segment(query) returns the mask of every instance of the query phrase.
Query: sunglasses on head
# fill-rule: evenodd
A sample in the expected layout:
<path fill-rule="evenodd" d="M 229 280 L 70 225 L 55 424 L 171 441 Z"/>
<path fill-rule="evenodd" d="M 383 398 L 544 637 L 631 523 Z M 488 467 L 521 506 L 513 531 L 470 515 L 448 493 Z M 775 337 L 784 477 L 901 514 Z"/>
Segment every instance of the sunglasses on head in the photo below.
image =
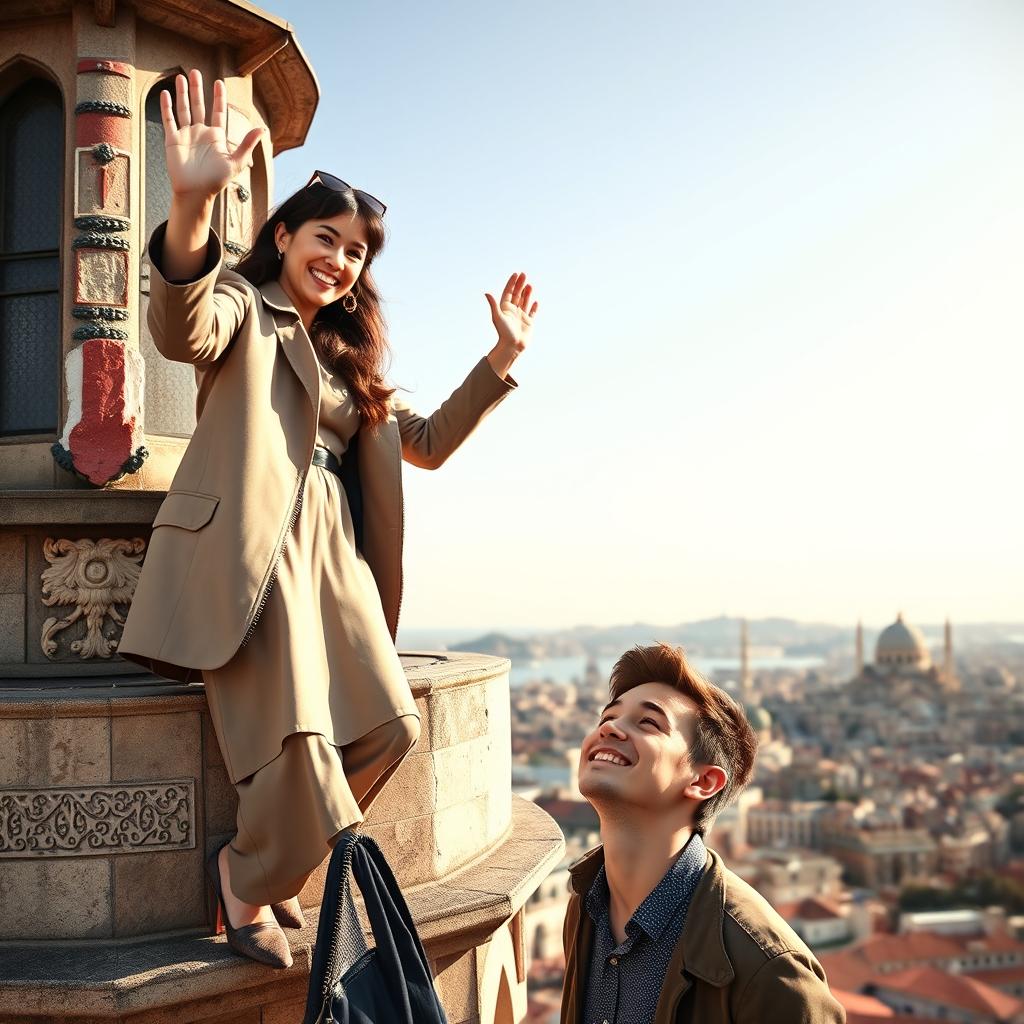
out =
<path fill-rule="evenodd" d="M 332 190 L 342 192 L 352 191 L 358 199 L 380 217 L 384 216 L 386 209 L 386 205 L 378 199 L 365 191 L 355 188 L 336 176 L 316 169 L 305 188 L 318 183 Z"/>

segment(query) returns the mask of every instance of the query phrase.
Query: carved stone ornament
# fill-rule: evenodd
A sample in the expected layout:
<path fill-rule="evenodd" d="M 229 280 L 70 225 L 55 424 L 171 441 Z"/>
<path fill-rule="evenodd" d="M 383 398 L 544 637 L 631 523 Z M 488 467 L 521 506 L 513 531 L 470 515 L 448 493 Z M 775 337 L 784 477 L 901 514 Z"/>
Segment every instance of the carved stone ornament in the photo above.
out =
<path fill-rule="evenodd" d="M 194 779 L 144 783 L 130 783 L 93 787 L 57 787 L 42 789 L 0 790 L 0 858 L 33 856 L 78 856 L 191 849 L 195 847 L 195 804 Z"/>
<path fill-rule="evenodd" d="M 44 653 L 51 660 L 57 653 L 56 635 L 85 616 L 86 636 L 70 643 L 70 649 L 83 659 L 111 657 L 118 645 L 120 628 L 125 621 L 115 605 L 129 605 L 141 570 L 141 558 L 146 542 L 140 538 L 129 539 L 73 540 L 47 538 L 43 544 L 43 552 L 50 565 L 41 575 L 42 602 L 47 606 L 73 606 L 73 611 L 65 618 L 48 617 L 42 625 L 41 646 Z M 103 624 L 108 615 L 114 622 L 114 632 L 104 635 Z"/>

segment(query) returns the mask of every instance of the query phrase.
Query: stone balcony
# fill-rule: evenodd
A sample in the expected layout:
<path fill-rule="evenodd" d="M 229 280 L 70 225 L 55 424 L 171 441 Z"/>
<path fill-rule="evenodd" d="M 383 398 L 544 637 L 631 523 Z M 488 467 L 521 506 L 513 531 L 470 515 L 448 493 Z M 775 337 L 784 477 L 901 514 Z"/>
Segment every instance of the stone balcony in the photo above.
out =
<path fill-rule="evenodd" d="M 108 674 L 97 678 L 0 678 L 0 1023 L 51 1020 L 156 1022 L 217 1021 L 226 1024 L 281 1024 L 300 1021 L 324 870 L 315 874 L 301 896 L 311 923 L 302 933 L 290 933 L 296 964 L 283 973 L 237 958 L 221 939 L 208 935 L 203 880 L 203 856 L 234 829 L 234 799 L 211 728 L 202 687 L 153 683 L 152 677 Z M 525 1010 L 524 902 L 562 855 L 562 835 L 539 808 L 511 796 L 507 660 L 471 654 L 412 653 L 402 658 L 421 714 L 421 740 L 372 809 L 365 826 L 386 852 L 410 901 L 451 1023 L 520 1021 Z"/>

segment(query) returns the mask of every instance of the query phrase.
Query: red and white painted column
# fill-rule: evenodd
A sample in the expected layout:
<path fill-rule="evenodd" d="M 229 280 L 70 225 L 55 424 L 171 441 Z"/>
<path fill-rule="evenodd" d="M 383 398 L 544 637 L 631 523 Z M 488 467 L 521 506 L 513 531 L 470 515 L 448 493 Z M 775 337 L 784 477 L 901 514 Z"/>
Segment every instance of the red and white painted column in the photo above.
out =
<path fill-rule="evenodd" d="M 130 121 L 134 99 L 132 66 L 113 60 L 94 58 L 79 61 L 77 81 L 74 222 L 80 233 L 73 241 L 74 305 L 71 313 L 82 323 L 72 333 L 78 344 L 65 359 L 68 413 L 61 439 L 52 448 L 57 463 L 99 487 L 139 469 L 147 456 L 143 428 L 144 361 L 122 326 L 129 319 L 129 268 L 132 165 Z"/>

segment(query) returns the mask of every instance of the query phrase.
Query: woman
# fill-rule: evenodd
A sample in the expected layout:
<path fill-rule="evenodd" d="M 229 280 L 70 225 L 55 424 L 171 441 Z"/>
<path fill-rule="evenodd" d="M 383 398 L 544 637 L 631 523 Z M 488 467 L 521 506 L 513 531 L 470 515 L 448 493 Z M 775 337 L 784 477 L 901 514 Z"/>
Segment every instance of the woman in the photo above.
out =
<path fill-rule="evenodd" d="M 370 265 L 383 244 L 383 203 L 321 171 L 271 215 L 235 272 L 222 269 L 220 242 L 210 229 L 214 199 L 250 160 L 261 130 L 252 130 L 233 153 L 225 144 L 225 86 L 217 80 L 208 123 L 200 73 L 176 81 L 176 114 L 169 92 L 160 97 L 172 198 L 169 220 L 155 231 L 148 247 L 152 265 L 149 322 L 156 345 L 166 357 L 196 365 L 198 425 L 155 522 L 149 552 L 119 648 L 121 654 L 175 679 L 202 678 L 225 764 L 239 797 L 238 832 L 206 864 L 214 909 L 236 951 L 277 967 L 291 964 L 288 943 L 278 924 L 302 925 L 296 896 L 340 831 L 362 820 L 361 816 L 419 737 L 418 713 L 394 647 L 402 585 L 401 458 L 430 469 L 438 467 L 515 385 L 507 373 L 528 339 L 537 305 L 523 274 L 511 275 L 499 302 L 487 295 L 499 340 L 437 412 L 424 419 L 399 402 L 382 380 L 387 344 Z"/>

